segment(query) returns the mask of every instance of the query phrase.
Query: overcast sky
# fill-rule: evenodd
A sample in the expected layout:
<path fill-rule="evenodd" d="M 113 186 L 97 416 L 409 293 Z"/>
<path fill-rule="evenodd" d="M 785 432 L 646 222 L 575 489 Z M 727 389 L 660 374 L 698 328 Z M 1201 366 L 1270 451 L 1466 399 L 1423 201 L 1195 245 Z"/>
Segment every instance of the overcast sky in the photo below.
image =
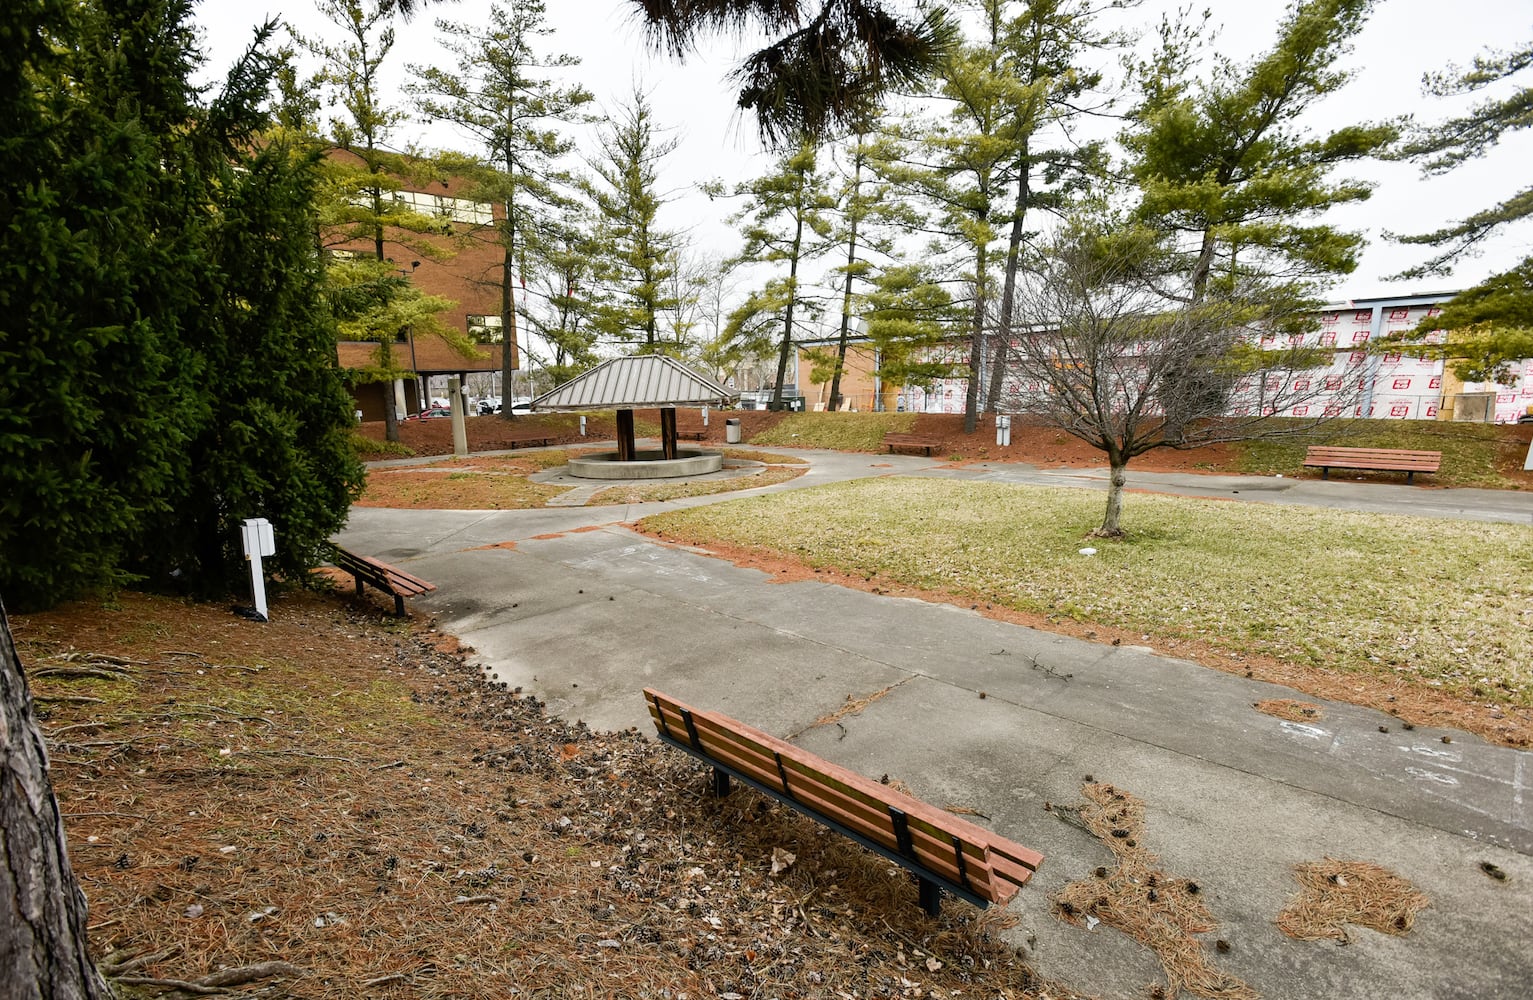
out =
<path fill-rule="evenodd" d="M 675 195 L 664 224 L 690 231 L 699 249 L 723 257 L 738 248 L 724 217 L 731 207 L 697 195 L 694 185 L 716 177 L 731 183 L 764 172 L 771 162 L 755 141 L 754 123 L 736 112 L 727 76 L 740 46 L 730 38 L 707 41 L 683 63 L 649 51 L 628 0 L 548 0 L 548 23 L 555 30 L 538 48 L 543 54 L 570 53 L 583 61 L 570 75 L 590 89 L 605 108 L 616 109 L 639 85 L 649 94 L 659 122 L 672 128 L 681 145 L 663 166 L 662 184 Z M 1358 271 L 1335 284 L 1334 297 L 1350 299 L 1462 288 L 1533 253 L 1533 223 L 1504 234 L 1480 257 L 1459 265 L 1452 277 L 1395 283 L 1386 277 L 1424 257 L 1422 248 L 1397 246 L 1382 239 L 1383 231 L 1424 232 L 1506 198 L 1526 185 L 1533 157 L 1533 133 L 1508 138 L 1490 157 L 1464 165 L 1446 177 L 1425 179 L 1409 164 L 1370 164 L 1347 172 L 1377 182 L 1371 201 L 1336 212 L 1333 223 L 1366 232 L 1371 242 Z M 1527 0 L 1382 0 L 1346 63 L 1356 74 L 1346 90 L 1328 99 L 1313 118 L 1317 129 L 1410 114 L 1427 123 L 1461 111 L 1473 102 L 1428 100 L 1421 95 L 1421 74 L 1453 63 L 1464 64 L 1487 47 L 1509 47 L 1533 38 L 1533 12 Z M 195 11 L 210 59 L 209 72 L 221 70 L 246 44 L 255 25 L 268 16 L 288 19 L 304 32 L 334 39 L 339 34 L 305 2 L 277 4 L 271 0 L 204 0 Z M 436 43 L 435 18 L 469 22 L 483 19 L 490 0 L 461 0 L 428 6 L 399 31 L 400 38 L 385 70 L 385 86 L 396 95 L 407 63 L 453 65 Z M 1222 28 L 1220 50 L 1240 61 L 1267 47 L 1286 4 L 1280 0 L 1203 0 Z M 464 141 L 446 131 L 414 123 L 399 130 L 394 146 L 461 147 Z M 1148 31 L 1175 2 L 1148 0 L 1125 17 Z M 1117 66 L 1104 57 L 1103 68 L 1118 76 Z"/>

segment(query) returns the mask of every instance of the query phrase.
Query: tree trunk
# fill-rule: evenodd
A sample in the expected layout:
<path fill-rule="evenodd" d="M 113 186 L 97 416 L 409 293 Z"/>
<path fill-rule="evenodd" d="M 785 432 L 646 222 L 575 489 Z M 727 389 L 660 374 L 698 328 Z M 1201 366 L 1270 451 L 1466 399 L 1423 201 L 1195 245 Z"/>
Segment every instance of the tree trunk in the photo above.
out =
<path fill-rule="evenodd" d="M 1112 538 L 1121 537 L 1123 533 L 1120 524 L 1123 492 L 1126 482 L 1126 463 L 1114 462 L 1110 461 L 1110 476 L 1108 496 L 1103 522 L 1100 528 L 1093 534 L 1099 537 Z"/>
<path fill-rule="evenodd" d="M 849 204 L 851 208 L 847 260 L 847 269 L 844 279 L 842 310 L 836 361 L 831 382 L 829 410 L 835 411 L 840 409 L 841 382 L 844 369 L 848 342 L 853 285 L 853 271 L 855 267 L 858 231 L 860 217 L 857 205 L 860 196 L 862 157 L 860 152 L 855 156 L 853 186 Z M 858 142 L 860 151 L 862 135 L 858 135 Z"/>
<path fill-rule="evenodd" d="M 970 371 L 965 403 L 964 434 L 973 434 L 977 428 L 978 406 L 981 391 L 982 363 L 986 343 L 984 319 L 988 293 L 987 270 L 987 247 L 982 243 L 977 249 L 974 294 L 975 299 L 970 351 Z"/>
<path fill-rule="evenodd" d="M 801 208 L 798 212 L 790 262 L 790 272 L 788 280 L 788 299 L 785 310 L 784 333 L 779 355 L 776 380 L 771 407 L 775 410 L 782 410 L 783 387 L 788 361 L 792 348 L 793 319 L 796 301 L 796 278 L 802 244 L 803 214 Z"/>
<path fill-rule="evenodd" d="M 998 403 L 1003 387 L 1012 328 L 1016 283 L 1024 225 L 1030 194 L 1030 157 L 1028 144 L 1024 141 L 1017 165 L 1018 184 L 1006 259 L 1000 308 L 999 328 L 996 332 L 989 386 L 984 411 L 992 414 L 998 412 Z"/>
<path fill-rule="evenodd" d="M 395 379 L 390 378 L 383 382 L 383 407 L 386 441 L 396 443 L 400 442 L 399 417 L 396 404 Z M 392 347 L 386 338 L 380 341 L 379 362 L 383 372 L 393 372 Z"/>
<path fill-rule="evenodd" d="M 506 420 L 516 420 L 514 409 L 514 382 L 517 360 L 517 333 L 514 297 L 516 228 L 514 223 L 514 190 L 505 203 L 506 218 L 502 242 L 503 253 L 500 295 L 502 342 L 501 362 L 502 378 L 501 400 L 502 406 L 501 417 Z M 509 161 L 506 165 L 508 175 L 515 167 Z"/>
<path fill-rule="evenodd" d="M 60 810 L 49 779 L 45 745 L 33 713 L 29 690 L 14 646 L 3 608 L 0 604 L 0 744 L 5 772 L 0 785 L 0 848 L 5 858 L 0 870 L 0 898 L 4 898 L 7 915 L 0 928 L 0 997 L 10 1000 L 105 1000 L 110 997 L 87 952 L 87 904 L 76 882 L 68 859 Z"/>

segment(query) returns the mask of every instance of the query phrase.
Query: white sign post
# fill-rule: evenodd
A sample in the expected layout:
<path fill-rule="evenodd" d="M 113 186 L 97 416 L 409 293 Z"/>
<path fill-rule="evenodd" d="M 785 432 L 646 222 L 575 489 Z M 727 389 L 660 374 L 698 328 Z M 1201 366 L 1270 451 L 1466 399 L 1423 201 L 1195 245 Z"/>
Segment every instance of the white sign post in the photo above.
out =
<path fill-rule="evenodd" d="M 244 554 L 249 562 L 251 569 L 253 599 L 256 613 L 262 621 L 268 620 L 268 616 L 261 557 L 275 555 L 274 535 L 271 523 L 265 518 L 246 519 L 242 525 L 241 532 Z"/>
<path fill-rule="evenodd" d="M 997 415 L 995 419 L 997 446 L 1009 446 L 1011 435 L 1011 422 L 1012 418 L 1008 415 Z"/>

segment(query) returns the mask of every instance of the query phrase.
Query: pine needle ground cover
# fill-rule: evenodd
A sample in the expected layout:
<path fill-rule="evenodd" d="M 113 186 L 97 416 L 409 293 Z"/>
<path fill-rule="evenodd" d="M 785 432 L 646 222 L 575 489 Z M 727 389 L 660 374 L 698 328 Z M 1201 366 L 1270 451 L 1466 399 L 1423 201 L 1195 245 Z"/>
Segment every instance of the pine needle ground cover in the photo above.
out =
<path fill-rule="evenodd" d="M 1455 723 L 1511 745 L 1527 745 L 1533 689 L 1533 528 L 1135 494 L 1125 508 L 1129 537 L 1120 543 L 1085 539 L 1100 520 L 1102 496 L 1094 492 L 890 477 L 739 500 L 645 519 L 644 528 L 668 539 L 790 561 L 859 583 L 1031 616 L 1028 621 L 1090 637 L 1147 643 L 1232 670 L 1251 669 L 1264 662 L 1293 666 L 1332 683 L 1319 694 L 1402 712 L 1413 693 L 1449 698 L 1473 711 Z M 1303 683 L 1304 677 L 1278 675 L 1284 683 Z"/>
<path fill-rule="evenodd" d="M 534 699 L 492 683 L 452 639 L 337 598 L 291 592 L 274 598 L 270 623 L 250 622 L 223 608 L 126 593 L 112 606 L 77 604 L 11 621 L 48 745 L 73 864 L 89 899 L 91 948 L 124 997 L 225 993 L 313 998 L 609 998 L 1001 996 L 1061 1000 L 1077 994 L 1039 980 L 999 933 L 1014 917 L 949 901 L 936 921 L 919 910 L 914 882 L 878 856 L 745 788 L 714 800 L 707 768 L 635 731 L 605 734 L 547 716 Z"/>

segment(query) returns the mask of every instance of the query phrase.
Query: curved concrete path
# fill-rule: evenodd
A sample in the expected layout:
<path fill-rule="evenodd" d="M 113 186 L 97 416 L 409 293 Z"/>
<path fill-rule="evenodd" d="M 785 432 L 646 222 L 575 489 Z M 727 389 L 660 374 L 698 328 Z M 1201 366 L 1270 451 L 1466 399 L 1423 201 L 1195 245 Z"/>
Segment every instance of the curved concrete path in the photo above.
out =
<path fill-rule="evenodd" d="M 929 802 L 973 809 L 1002 834 L 1042 851 L 1048 861 L 1011 907 L 1021 922 L 1012 933 L 1042 974 L 1103 997 L 1142 998 L 1161 976 L 1155 956 L 1115 930 L 1067 927 L 1049 914 L 1046 894 L 1113 861 L 1105 847 L 1043 803 L 1075 803 L 1086 774 L 1133 792 L 1147 802 L 1146 846 L 1161 856 L 1165 871 L 1198 880 L 1220 928 L 1202 937 L 1232 944 L 1214 963 L 1269 998 L 1522 998 L 1533 978 L 1533 773 L 1529 756 L 1459 733 L 1402 730 L 1388 716 L 1328 702 L 1321 721 L 1300 726 L 1257 713 L 1251 703 L 1294 692 L 1217 672 L 1143 648 L 1106 646 L 996 622 L 962 609 L 807 582 L 776 584 L 768 575 L 638 535 L 622 525 L 651 512 L 738 497 L 740 493 L 659 504 L 495 512 L 356 509 L 341 542 L 435 581 L 440 590 L 413 603 L 474 649 L 487 670 L 547 700 L 551 711 L 603 728 L 650 727 L 639 690 L 647 685 L 748 722 L 866 774 L 898 776 Z M 1329 856 L 1379 863 L 1407 877 L 1432 900 L 1409 935 L 1397 938 L 1354 927 L 1350 946 L 1292 941 L 1272 921 L 1297 889 L 1291 866 Z M 1533 495 L 1330 482 L 1130 473 L 1131 489 L 1533 524 Z M 806 476 L 763 493 L 867 476 L 912 474 L 1102 488 L 1101 472 L 1000 465 L 951 470 L 915 457 L 795 451 L 813 461 Z M 860 714 L 816 727 L 849 697 L 879 696 Z M 1495 865 L 1508 880 L 1488 878 L 1481 863 Z"/>

